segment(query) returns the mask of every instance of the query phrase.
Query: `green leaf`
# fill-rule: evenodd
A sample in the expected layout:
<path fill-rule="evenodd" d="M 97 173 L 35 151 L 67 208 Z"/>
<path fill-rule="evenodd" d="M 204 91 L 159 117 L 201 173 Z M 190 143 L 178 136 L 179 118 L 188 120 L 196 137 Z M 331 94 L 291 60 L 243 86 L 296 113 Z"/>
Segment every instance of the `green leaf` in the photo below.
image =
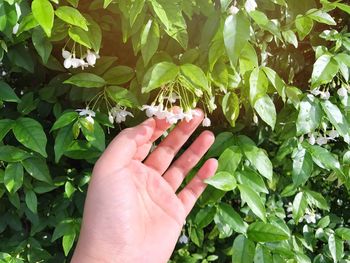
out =
<path fill-rule="evenodd" d="M 30 157 L 31 157 L 31 155 L 25 151 L 15 147 L 6 145 L 7 146 L 0 146 L 0 159 L 1 161 L 10 162 L 18 162 Z"/>
<path fill-rule="evenodd" d="M 303 146 L 311 155 L 313 160 L 319 167 L 336 171 L 339 171 L 340 167 L 340 164 L 338 160 L 326 149 L 322 147 L 315 145 L 311 145 L 307 143 L 303 142 Z"/>
<path fill-rule="evenodd" d="M 28 31 L 38 26 L 39 25 L 36 19 L 34 18 L 33 13 L 30 13 L 28 14 L 21 19 L 23 20 L 21 20 L 17 34 L 18 35 L 19 35 L 24 32 Z"/>
<path fill-rule="evenodd" d="M 299 135 L 301 135 L 313 132 L 315 129 L 319 127 L 323 114 L 318 100 L 312 96 L 308 95 L 300 102 L 298 118 L 296 123 L 297 133 Z"/>
<path fill-rule="evenodd" d="M 149 69 L 144 78 L 144 80 L 142 90 L 143 93 L 149 93 L 149 92 L 166 84 L 175 80 L 178 75 L 179 71 L 179 67 L 174 64 L 170 62 L 161 62 Z"/>
<path fill-rule="evenodd" d="M 146 67 L 150 60 L 156 52 L 158 48 L 160 37 L 159 27 L 157 22 L 151 19 L 150 19 L 145 26 L 142 32 L 141 37 L 141 51 L 143 59 L 145 65 Z"/>
<path fill-rule="evenodd" d="M 240 163 L 242 158 L 242 153 L 239 147 L 235 146 L 229 146 L 220 156 L 218 162 L 218 167 L 217 171 L 225 171 L 234 174 Z"/>
<path fill-rule="evenodd" d="M 79 73 L 74 75 L 65 81 L 63 82 L 66 84 L 71 84 L 79 87 L 88 88 L 98 88 L 102 87 L 106 85 L 106 81 L 102 78 L 94 74 L 90 73 Z"/>
<path fill-rule="evenodd" d="M 237 186 L 235 177 L 230 173 L 228 172 L 223 171 L 217 173 L 212 177 L 205 180 L 205 183 L 209 184 L 218 189 L 225 191 L 230 191 L 235 189 L 236 187 Z"/>
<path fill-rule="evenodd" d="M 43 157 L 47 157 L 46 148 L 47 140 L 46 135 L 40 123 L 33 119 L 29 118 L 21 118 L 17 119 L 13 129 L 14 134 L 17 140 L 22 144 L 28 148 L 36 152 L 40 153 Z"/>
<path fill-rule="evenodd" d="M 292 174 L 293 184 L 297 187 L 306 183 L 309 178 L 310 177 L 313 170 L 313 163 L 311 155 L 303 148 L 299 148 L 301 149 L 296 149 L 296 150 L 292 155 L 293 163 L 293 167 Z"/>
<path fill-rule="evenodd" d="M 55 161 L 57 164 L 62 156 L 72 143 L 74 139 L 73 136 L 72 129 L 72 125 L 68 125 L 70 126 L 65 126 L 64 128 L 60 129 L 56 136 L 54 148 L 55 156 Z"/>
<path fill-rule="evenodd" d="M 11 87 L 5 82 L 0 80 L 0 101 L 15 102 L 20 102 L 20 100 Z"/>
<path fill-rule="evenodd" d="M 285 101 L 286 98 L 285 89 L 286 84 L 284 82 L 276 72 L 272 69 L 268 67 L 264 67 L 260 68 L 262 69 L 269 81 L 271 83 L 278 93 L 282 98 Z"/>
<path fill-rule="evenodd" d="M 298 48 L 298 40 L 295 34 L 292 30 L 288 30 L 286 31 L 282 31 L 282 35 L 285 41 L 286 42 L 291 44 L 296 48 Z"/>
<path fill-rule="evenodd" d="M 209 225 L 213 220 L 215 216 L 216 212 L 216 207 L 215 207 L 208 206 L 200 210 L 199 211 L 196 215 L 194 222 L 198 228 L 203 228 Z"/>
<path fill-rule="evenodd" d="M 40 56 L 44 64 L 46 64 L 48 61 L 51 54 L 52 48 L 52 44 L 42 30 L 38 28 L 37 28 L 33 30 L 32 39 L 33 44 L 35 48 Z"/>
<path fill-rule="evenodd" d="M 255 250 L 255 246 L 254 242 L 253 242 L 242 235 L 238 235 L 235 239 L 233 244 L 232 251 L 232 262 L 237 263 L 252 263 L 254 259 Z"/>
<path fill-rule="evenodd" d="M 73 220 L 71 219 L 66 219 L 56 224 L 55 229 L 52 235 L 51 242 L 53 242 L 57 240 L 59 238 L 66 235 L 73 235 L 75 231 L 75 224 Z"/>
<path fill-rule="evenodd" d="M 321 102 L 321 105 L 329 120 L 336 129 L 338 131 L 339 135 L 343 137 L 344 141 L 349 144 L 350 144 L 350 137 L 349 130 L 350 128 L 346 118 L 345 117 L 337 106 L 328 100 L 326 100 Z"/>
<path fill-rule="evenodd" d="M 322 10 L 311 9 L 307 12 L 307 16 L 320 23 L 326 24 L 329 25 L 335 25 L 337 24 L 333 18 L 329 14 Z"/>
<path fill-rule="evenodd" d="M 182 75 L 191 83 L 193 84 L 195 88 L 198 88 L 209 93 L 211 92 L 209 88 L 209 86 L 206 75 L 205 74 L 202 69 L 195 65 L 191 64 L 185 64 L 180 66 L 180 70 Z"/>
<path fill-rule="evenodd" d="M 32 9 L 33 15 L 36 20 L 43 29 L 48 37 L 52 36 L 51 35 L 51 31 L 53 27 L 54 17 L 54 10 L 49 0 L 33 0 L 31 7 Z"/>
<path fill-rule="evenodd" d="M 0 141 L 4 140 L 3 139 L 13 127 L 14 121 L 12 120 L 6 119 L 2 119 L 4 120 L 0 120 Z"/>
<path fill-rule="evenodd" d="M 25 201 L 27 206 L 32 212 L 36 214 L 37 212 L 37 197 L 34 191 L 30 190 L 25 193 Z"/>
<path fill-rule="evenodd" d="M 71 112 L 67 112 L 61 115 L 56 121 L 51 129 L 51 131 L 53 131 L 64 127 L 70 124 L 78 118 L 79 114 L 75 111 Z"/>
<path fill-rule="evenodd" d="M 299 192 L 295 197 L 293 203 L 292 211 L 293 213 L 293 217 L 296 224 L 298 224 L 301 217 L 302 218 L 304 216 L 308 203 L 304 192 Z"/>
<path fill-rule="evenodd" d="M 283 229 L 274 224 L 259 222 L 255 222 L 250 225 L 249 226 L 247 232 L 248 238 L 253 241 L 260 242 L 277 242 L 287 240 L 290 238 L 290 234 Z"/>
<path fill-rule="evenodd" d="M 262 221 L 266 222 L 266 211 L 263 203 L 259 195 L 252 189 L 248 186 L 244 185 L 237 185 L 240 191 L 242 201 L 247 203 L 250 208 L 255 215 L 259 217 Z"/>
<path fill-rule="evenodd" d="M 73 26 L 69 28 L 68 33 L 70 38 L 76 42 L 90 49 L 92 48 L 89 33 L 78 27 L 75 27 Z"/>
<path fill-rule="evenodd" d="M 240 233 L 245 234 L 247 230 L 247 225 L 243 220 L 239 214 L 229 205 L 225 203 L 219 203 L 219 204 L 217 208 L 216 221 L 215 219 L 217 226 L 218 224 L 218 228 L 223 228 L 228 225 L 233 231 Z"/>
<path fill-rule="evenodd" d="M 84 119 L 80 119 L 80 123 L 82 124 L 82 128 L 81 129 L 85 137 L 91 144 L 93 146 L 102 152 L 105 148 L 105 135 L 103 130 L 99 123 L 95 121 L 93 125 L 93 129 L 91 130 L 90 130 L 86 127 L 90 124 L 86 124 L 87 120 L 83 118 Z M 85 126 L 84 124 L 85 121 Z"/>
<path fill-rule="evenodd" d="M 317 87 L 324 84 L 331 82 L 338 72 L 339 71 L 339 67 L 337 62 L 331 55 L 325 54 L 321 56 L 320 56 L 315 63 L 313 69 L 311 82 L 313 88 Z"/>
<path fill-rule="evenodd" d="M 256 68 L 251 73 L 249 81 L 250 88 L 249 91 L 249 96 L 251 105 L 254 106 L 256 101 L 260 98 L 266 95 L 266 94 L 268 87 L 268 80 L 263 70 Z"/>
<path fill-rule="evenodd" d="M 129 107 L 134 107 L 138 105 L 139 103 L 137 100 L 137 99 L 133 93 L 126 89 L 121 87 L 115 86 L 109 86 L 106 90 L 109 97 L 120 106 Z"/>
<path fill-rule="evenodd" d="M 267 155 L 262 149 L 258 148 L 252 140 L 245 136 L 238 136 L 237 140 L 242 151 L 247 158 L 250 162 L 259 172 L 262 175 L 266 178 L 270 180 L 272 180 L 273 171 L 271 162 Z"/>
<path fill-rule="evenodd" d="M 106 82 L 111 85 L 118 85 L 123 84 L 128 82 L 134 77 L 135 73 L 133 69 L 129 67 L 125 66 L 118 66 L 110 68 L 103 76 L 103 80 L 104 78 Z"/>
<path fill-rule="evenodd" d="M 129 18 L 130 22 L 130 26 L 132 27 L 136 21 L 137 17 L 139 16 L 142 11 L 145 4 L 145 1 L 143 0 L 135 0 L 134 2 L 133 0 L 130 10 L 130 14 Z"/>
<path fill-rule="evenodd" d="M 4 179 L 4 183 L 6 188 L 10 193 L 14 193 L 21 188 L 21 187 L 23 183 L 23 166 L 19 163 L 11 163 L 7 165 L 5 172 Z"/>
<path fill-rule="evenodd" d="M 35 157 L 31 157 L 33 158 L 29 158 L 22 161 L 23 166 L 25 169 L 29 174 L 31 176 L 36 179 L 47 183 L 52 184 L 52 180 L 50 174 L 49 169 L 44 159 Z"/>
<path fill-rule="evenodd" d="M 259 193 L 260 192 L 268 194 L 269 193 L 268 190 L 265 185 L 264 181 L 260 175 L 253 170 L 247 167 L 245 167 L 245 169 L 235 173 L 235 174 L 240 184 L 246 185 L 253 189 L 257 192 Z"/>
<path fill-rule="evenodd" d="M 88 30 L 88 26 L 87 21 L 84 16 L 80 13 L 78 9 L 68 6 L 60 6 L 59 8 L 55 10 L 55 13 L 57 17 L 58 17 L 65 22 L 72 25 L 77 26 L 81 28 L 86 31 Z"/>
<path fill-rule="evenodd" d="M 276 122 L 276 110 L 275 105 L 272 100 L 268 95 L 264 95 L 256 100 L 254 104 L 254 108 L 263 121 L 269 125 L 272 129 L 274 129 Z"/>
<path fill-rule="evenodd" d="M 325 210 L 329 211 L 329 206 L 326 200 L 323 196 L 323 195 L 317 192 L 312 191 L 307 189 L 305 189 L 304 192 L 305 192 L 308 203 L 314 205 L 319 208 L 323 210 Z"/>
<path fill-rule="evenodd" d="M 76 234 L 76 233 L 72 234 L 63 236 L 62 243 L 63 248 L 65 256 L 67 256 L 68 255 L 70 251 L 73 246 L 75 240 Z"/>
<path fill-rule="evenodd" d="M 236 66 L 237 62 L 242 50 L 247 43 L 250 37 L 250 25 L 249 21 L 243 12 L 239 11 L 236 15 L 231 15 L 226 18 L 223 32 L 225 48 L 232 65 Z"/>
<path fill-rule="evenodd" d="M 222 110 L 227 120 L 230 124 L 233 128 L 234 127 L 239 116 L 240 110 L 240 104 L 238 96 L 233 92 L 227 92 L 223 98 L 222 103 Z"/>
<path fill-rule="evenodd" d="M 164 30 L 166 31 L 168 35 L 174 39 L 185 49 L 187 49 L 188 40 L 187 27 L 186 22 L 183 16 L 182 12 L 182 8 L 179 1 L 157 0 L 149 0 L 155 13 L 163 25 Z"/>
<path fill-rule="evenodd" d="M 350 241 L 350 228 L 340 227 L 335 230 L 336 235 L 342 239 L 342 240 L 346 241 Z"/>
<path fill-rule="evenodd" d="M 299 35 L 299 38 L 302 40 L 310 33 L 313 28 L 314 24 L 312 18 L 306 16 L 298 15 L 295 20 L 295 25 Z"/>
<path fill-rule="evenodd" d="M 333 5 L 340 9 L 348 14 L 350 14 L 350 5 L 343 3 L 332 3 Z"/>
<path fill-rule="evenodd" d="M 273 258 L 269 250 L 262 246 L 257 246 L 256 248 L 254 260 L 254 263 L 274 263 Z"/>
<path fill-rule="evenodd" d="M 333 234 L 330 234 L 328 240 L 328 247 L 334 262 L 339 262 L 339 260 L 343 257 L 344 247 L 344 242 L 338 238 Z"/>

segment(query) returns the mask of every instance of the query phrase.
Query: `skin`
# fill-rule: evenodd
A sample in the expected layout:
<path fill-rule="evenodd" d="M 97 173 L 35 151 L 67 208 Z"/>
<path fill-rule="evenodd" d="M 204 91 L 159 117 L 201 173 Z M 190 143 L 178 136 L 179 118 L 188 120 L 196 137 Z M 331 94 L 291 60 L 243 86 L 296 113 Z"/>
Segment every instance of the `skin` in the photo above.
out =
<path fill-rule="evenodd" d="M 214 141 L 214 134 L 205 130 L 177 160 L 173 162 L 174 157 L 203 119 L 203 113 L 198 109 L 199 114 L 192 121 L 179 123 L 166 138 L 149 154 L 153 142 L 159 138 L 170 126 L 163 120 L 149 119 L 135 127 L 123 130 L 111 143 L 97 162 L 94 168 L 85 203 L 82 227 L 78 243 L 72 259 L 72 263 L 109 262 L 142 262 L 163 263 L 168 261 L 173 251 L 187 216 L 206 186 L 203 180 L 212 176 L 217 168 L 217 162 L 214 158 L 207 160 L 192 180 L 179 193 L 177 191 L 185 177 L 207 151 Z"/>

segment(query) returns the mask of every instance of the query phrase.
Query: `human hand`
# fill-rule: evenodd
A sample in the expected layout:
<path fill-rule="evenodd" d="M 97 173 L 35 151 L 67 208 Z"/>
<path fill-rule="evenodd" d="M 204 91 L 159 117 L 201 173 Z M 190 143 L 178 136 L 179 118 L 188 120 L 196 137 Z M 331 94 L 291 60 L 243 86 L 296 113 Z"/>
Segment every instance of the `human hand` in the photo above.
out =
<path fill-rule="evenodd" d="M 169 127 L 165 120 L 149 119 L 135 127 L 123 130 L 111 143 L 97 162 L 94 168 L 85 203 L 83 221 L 78 244 L 72 259 L 72 263 L 85 262 L 121 262 L 164 263 L 170 258 L 188 214 L 206 186 L 203 180 L 214 175 L 218 162 L 214 159 L 207 160 L 195 176 L 183 190 L 176 194 L 177 190 L 188 173 L 197 163 L 209 148 L 215 139 L 210 131 L 204 131 L 182 155 L 171 165 L 173 158 L 204 118 L 202 111 L 191 122 L 180 122 L 147 158 L 153 142 L 161 136 Z"/>

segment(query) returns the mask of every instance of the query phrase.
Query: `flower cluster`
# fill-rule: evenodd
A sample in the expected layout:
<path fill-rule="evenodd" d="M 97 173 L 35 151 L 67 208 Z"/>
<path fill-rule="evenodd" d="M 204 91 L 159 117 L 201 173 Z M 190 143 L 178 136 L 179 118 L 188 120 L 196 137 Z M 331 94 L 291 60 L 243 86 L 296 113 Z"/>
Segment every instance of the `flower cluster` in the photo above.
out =
<path fill-rule="evenodd" d="M 96 114 L 92 109 L 91 111 L 88 107 L 84 109 L 78 109 L 75 111 L 79 112 L 79 116 L 85 117 L 85 118 L 89 123 L 94 124 L 94 119 L 93 119 L 96 115 Z"/>
<path fill-rule="evenodd" d="M 328 100 L 330 97 L 330 92 L 328 90 L 322 91 L 318 88 L 314 89 L 310 92 L 315 96 L 320 96 L 320 98 L 324 100 Z"/>
<path fill-rule="evenodd" d="M 187 122 L 191 121 L 193 118 L 199 115 L 198 111 L 191 109 L 184 112 L 182 108 L 176 110 L 176 112 L 171 109 L 169 109 L 165 108 L 162 104 L 157 105 L 151 104 L 153 105 L 143 105 L 141 109 L 141 110 L 146 111 L 146 113 L 147 117 L 151 117 L 155 116 L 159 119 L 166 119 L 166 121 L 170 124 L 175 124 L 179 121 L 185 120 Z M 203 127 L 208 127 L 212 124 L 210 120 L 206 115 L 202 123 Z"/>
<path fill-rule="evenodd" d="M 310 209 L 311 208 L 306 208 L 304 216 L 299 219 L 299 223 L 300 223 L 304 220 L 305 220 L 307 224 L 313 223 L 315 224 L 317 220 L 321 218 L 321 216 L 319 213 L 315 213 L 314 210 Z M 292 213 L 293 209 L 293 205 L 290 201 L 287 205 L 285 205 L 287 213 L 287 217 L 290 218 L 294 217 L 293 216 Z"/>
<path fill-rule="evenodd" d="M 94 67 L 95 64 L 97 59 L 100 58 L 99 54 L 90 50 L 87 50 L 87 53 L 80 58 L 77 58 L 75 52 L 70 52 L 64 49 L 62 49 L 62 56 L 64 59 L 64 67 L 67 69 L 72 68 L 76 68 L 80 67 L 84 70 L 86 67 L 90 66 Z"/>
<path fill-rule="evenodd" d="M 312 145 L 317 144 L 320 146 L 324 145 L 328 143 L 328 141 L 333 141 L 337 138 L 339 137 L 339 133 L 335 130 L 331 129 L 333 130 L 326 131 L 323 135 L 317 132 L 311 133 L 308 134 L 308 143 Z"/>
<path fill-rule="evenodd" d="M 128 116 L 133 117 L 135 116 L 131 113 L 132 112 L 126 111 L 126 109 L 119 106 L 114 106 L 116 107 L 111 108 L 109 112 L 109 120 L 113 125 L 114 121 L 117 123 L 121 123 L 126 121 L 126 117 Z"/>

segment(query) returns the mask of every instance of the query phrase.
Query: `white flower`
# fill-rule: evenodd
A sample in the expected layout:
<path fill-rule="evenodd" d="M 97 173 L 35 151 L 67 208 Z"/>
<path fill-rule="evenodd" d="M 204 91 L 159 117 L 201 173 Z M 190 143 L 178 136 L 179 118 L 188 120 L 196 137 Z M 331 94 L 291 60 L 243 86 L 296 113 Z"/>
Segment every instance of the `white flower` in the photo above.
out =
<path fill-rule="evenodd" d="M 95 52 L 88 50 L 87 51 L 86 59 L 88 64 L 88 65 L 93 66 L 96 64 L 96 60 L 101 57 L 99 56 L 100 55 Z"/>
<path fill-rule="evenodd" d="M 212 96 L 209 101 L 209 106 L 210 110 L 214 111 L 217 107 L 217 105 L 215 103 L 215 98 L 216 97 Z"/>
<path fill-rule="evenodd" d="M 176 93 L 172 92 L 169 96 L 170 97 L 164 97 L 166 100 L 167 98 L 170 103 L 174 103 L 178 100 L 176 99 L 180 99 L 180 98 Z"/>
<path fill-rule="evenodd" d="M 111 108 L 111 112 L 110 115 L 115 118 L 116 123 L 126 122 L 126 117 L 129 116 L 134 117 L 134 115 L 130 112 L 123 109 L 118 106 Z"/>
<path fill-rule="evenodd" d="M 256 114 L 254 112 L 253 118 L 253 122 L 256 124 L 258 124 L 258 118 Z"/>
<path fill-rule="evenodd" d="M 141 109 L 142 111 L 146 110 L 146 116 L 150 118 L 151 117 L 153 117 L 158 110 L 156 106 L 152 105 L 143 105 Z"/>
<path fill-rule="evenodd" d="M 176 121 L 180 120 L 178 119 L 178 115 L 173 113 L 174 112 L 168 112 L 166 117 L 166 121 L 170 124 L 174 124 L 178 122 Z"/>
<path fill-rule="evenodd" d="M 180 237 L 178 242 L 181 244 L 187 244 L 189 240 L 187 236 L 184 234 L 183 233 Z"/>
<path fill-rule="evenodd" d="M 96 114 L 92 109 L 91 111 L 88 107 L 84 109 L 79 109 L 75 110 L 80 113 L 78 114 L 81 116 L 90 116 L 95 117 L 96 115 Z"/>
<path fill-rule="evenodd" d="M 321 218 L 321 215 L 319 214 L 315 214 L 314 211 L 312 211 L 308 208 L 307 207 L 304 217 L 305 220 L 308 224 L 313 223 L 315 224 L 317 220 Z"/>
<path fill-rule="evenodd" d="M 328 100 L 330 98 L 330 94 L 329 91 L 325 91 L 320 93 L 320 98 L 326 100 Z"/>
<path fill-rule="evenodd" d="M 328 138 L 326 137 L 320 136 L 316 139 L 316 143 L 321 146 L 327 144 L 328 140 Z"/>
<path fill-rule="evenodd" d="M 257 4 L 255 0 L 248 0 L 246 1 L 244 6 L 247 12 L 249 13 L 253 11 L 257 8 Z"/>
<path fill-rule="evenodd" d="M 328 134 L 331 139 L 335 139 L 335 138 L 339 137 L 339 134 L 336 130 L 332 129 L 332 130 L 328 132 Z"/>
<path fill-rule="evenodd" d="M 110 112 L 108 118 L 110 123 L 113 124 L 114 122 L 114 118 L 112 114 Z"/>
<path fill-rule="evenodd" d="M 72 67 L 72 62 L 70 58 L 64 60 L 64 64 L 63 64 L 66 69 L 68 69 Z"/>
<path fill-rule="evenodd" d="M 20 18 L 22 14 L 20 6 L 18 3 L 15 3 L 15 6 L 17 17 L 18 20 Z"/>
<path fill-rule="evenodd" d="M 81 66 L 81 62 L 80 59 L 76 58 L 73 56 L 74 57 L 70 59 L 72 67 L 75 68 L 77 68 Z"/>
<path fill-rule="evenodd" d="M 211 125 L 211 121 L 207 116 L 203 119 L 202 126 L 205 127 L 210 127 Z"/>
<path fill-rule="evenodd" d="M 315 88 L 317 89 L 313 89 L 311 92 L 311 94 L 315 95 L 316 96 L 320 95 L 321 94 L 321 90 L 320 92 L 319 88 Z"/>
<path fill-rule="evenodd" d="M 337 90 L 337 94 L 341 97 L 345 97 L 348 96 L 348 90 L 344 87 L 342 86 L 341 88 Z"/>
<path fill-rule="evenodd" d="M 310 133 L 309 133 L 308 137 L 309 135 L 308 141 L 310 145 L 314 145 L 316 141 L 315 136 L 314 138 L 314 134 Z"/>
<path fill-rule="evenodd" d="M 285 205 L 287 213 L 291 213 L 293 210 L 293 204 L 290 202 L 289 201 L 287 205 Z"/>
<path fill-rule="evenodd" d="M 94 120 L 92 116 L 90 115 L 89 115 L 86 117 L 85 118 L 89 123 L 94 124 Z"/>
<path fill-rule="evenodd" d="M 17 34 L 19 27 L 19 23 L 16 23 L 12 30 L 12 32 L 15 36 Z"/>
<path fill-rule="evenodd" d="M 337 205 L 342 206 L 343 204 L 343 200 L 339 199 L 337 199 Z"/>
<path fill-rule="evenodd" d="M 71 52 L 68 51 L 64 49 L 62 49 L 62 57 L 65 59 L 71 58 L 72 56 Z"/>
<path fill-rule="evenodd" d="M 232 15 L 234 15 L 238 13 L 239 11 L 239 9 L 235 6 L 232 5 L 229 9 L 229 13 Z"/>

